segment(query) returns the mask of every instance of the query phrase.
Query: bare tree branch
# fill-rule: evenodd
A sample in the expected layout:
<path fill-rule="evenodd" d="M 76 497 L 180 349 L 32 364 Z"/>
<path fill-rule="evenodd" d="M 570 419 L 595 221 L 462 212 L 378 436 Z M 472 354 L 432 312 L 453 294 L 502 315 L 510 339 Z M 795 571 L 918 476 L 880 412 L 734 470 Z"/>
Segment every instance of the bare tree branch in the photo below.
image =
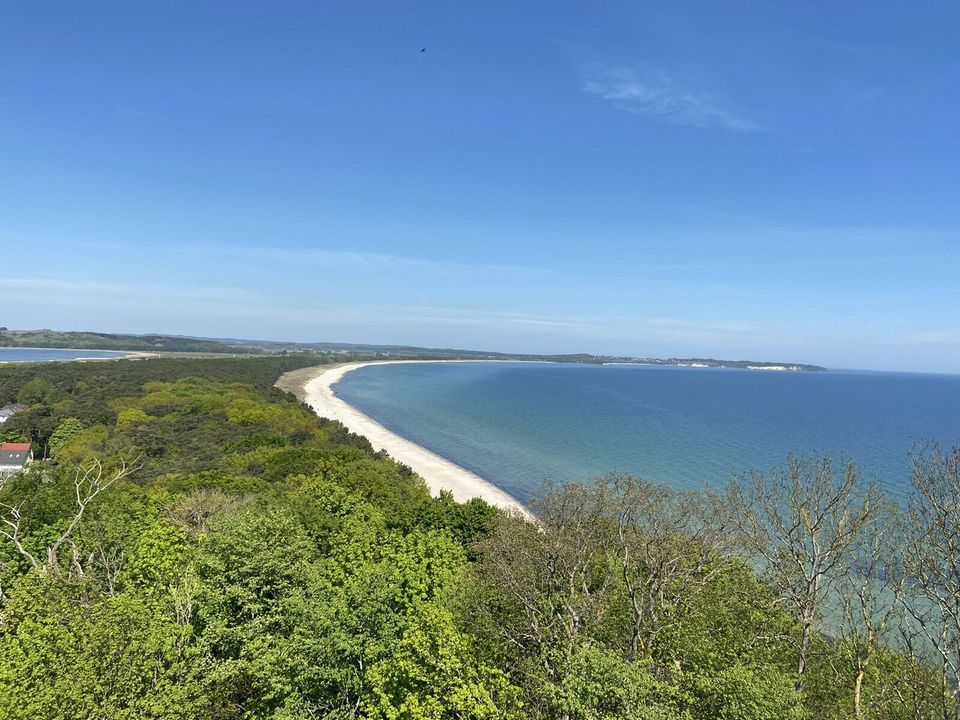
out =
<path fill-rule="evenodd" d="M 88 508 L 98 496 L 118 481 L 141 469 L 143 465 L 138 457 L 131 465 L 123 461 L 116 471 L 105 475 L 101 461 L 95 458 L 89 465 L 79 465 L 75 470 L 73 481 L 74 511 L 66 527 L 54 541 L 47 547 L 45 561 L 41 563 L 22 543 L 23 509 L 27 501 L 22 501 L 16 505 L 0 503 L 0 536 L 12 542 L 19 553 L 29 561 L 32 567 L 43 572 L 50 572 L 59 577 L 63 575 L 60 559 L 60 552 L 65 545 L 71 552 L 68 574 L 74 576 L 83 576 L 85 572 L 80 550 L 74 538 L 74 534 Z"/>
<path fill-rule="evenodd" d="M 766 577 L 793 609 L 802 628 L 798 644 L 798 690 L 802 689 L 814 638 L 819 631 L 823 606 L 836 580 L 847 572 L 851 548 L 864 528 L 874 521 L 879 503 L 876 487 L 862 487 L 858 469 L 852 464 L 845 465 L 838 477 L 834 472 L 829 458 L 800 460 L 791 456 L 786 470 L 775 470 L 768 476 L 758 473 L 732 482 L 724 499 L 727 521 L 734 530 L 748 557 L 760 566 Z"/>

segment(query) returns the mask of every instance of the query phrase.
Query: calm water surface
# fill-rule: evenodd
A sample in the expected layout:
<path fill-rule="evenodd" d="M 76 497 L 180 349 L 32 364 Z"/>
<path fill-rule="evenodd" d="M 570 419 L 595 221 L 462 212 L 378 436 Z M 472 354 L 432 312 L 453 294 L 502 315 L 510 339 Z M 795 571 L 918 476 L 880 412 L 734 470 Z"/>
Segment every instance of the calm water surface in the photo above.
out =
<path fill-rule="evenodd" d="M 35 349 L 8 348 L 0 348 L 0 362 L 42 362 L 74 360 L 84 358 L 104 359 L 124 357 L 129 353 L 122 352 L 89 350 Z"/>
<path fill-rule="evenodd" d="M 512 363 L 434 363 L 366 367 L 348 374 L 334 389 L 338 395 L 393 431 L 493 481 L 523 501 L 547 477 L 560 481 L 582 480 L 612 471 L 626 471 L 683 489 L 723 484 L 735 473 L 782 465 L 789 453 L 823 453 L 857 460 L 866 475 L 898 494 L 909 484 L 909 453 L 932 440 L 948 446 L 960 442 L 960 376 L 844 371 L 804 373 L 616 365 L 610 366 Z"/>

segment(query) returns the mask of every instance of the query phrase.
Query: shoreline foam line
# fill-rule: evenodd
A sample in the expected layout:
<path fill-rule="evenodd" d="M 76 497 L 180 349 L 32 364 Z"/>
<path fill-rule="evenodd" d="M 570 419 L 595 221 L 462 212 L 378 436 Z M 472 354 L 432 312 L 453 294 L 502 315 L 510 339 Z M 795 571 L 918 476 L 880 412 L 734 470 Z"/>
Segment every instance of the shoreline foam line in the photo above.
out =
<path fill-rule="evenodd" d="M 302 375 L 294 382 L 302 386 L 302 399 L 317 415 L 339 421 L 352 432 L 366 437 L 376 450 L 385 450 L 393 459 L 410 467 L 423 479 L 434 496 L 447 489 L 458 502 L 465 502 L 473 498 L 479 498 L 499 508 L 516 511 L 529 518 L 529 511 L 508 493 L 471 471 L 393 432 L 337 396 L 332 387 L 351 371 L 371 365 L 398 364 L 421 362 L 479 362 L 475 361 L 373 361 L 321 366 L 294 372 Z M 285 382 L 283 389 L 290 389 Z"/>

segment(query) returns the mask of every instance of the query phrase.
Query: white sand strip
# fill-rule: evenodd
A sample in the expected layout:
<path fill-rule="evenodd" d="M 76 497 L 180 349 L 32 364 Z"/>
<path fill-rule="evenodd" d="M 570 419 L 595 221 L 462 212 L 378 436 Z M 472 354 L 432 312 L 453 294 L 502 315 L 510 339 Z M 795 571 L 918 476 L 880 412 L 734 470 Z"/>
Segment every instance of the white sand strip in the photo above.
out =
<path fill-rule="evenodd" d="M 376 450 L 384 450 L 395 460 L 412 468 L 425 482 L 433 495 L 438 495 L 441 490 L 448 490 L 459 503 L 475 498 L 480 498 L 497 507 L 515 511 L 529 517 L 528 511 L 512 496 L 476 474 L 396 434 L 336 396 L 332 387 L 348 372 L 370 365 L 432 361 L 381 361 L 351 363 L 310 368 L 317 373 L 303 384 L 303 400 L 320 416 L 340 421 L 352 432 L 366 437 Z"/>

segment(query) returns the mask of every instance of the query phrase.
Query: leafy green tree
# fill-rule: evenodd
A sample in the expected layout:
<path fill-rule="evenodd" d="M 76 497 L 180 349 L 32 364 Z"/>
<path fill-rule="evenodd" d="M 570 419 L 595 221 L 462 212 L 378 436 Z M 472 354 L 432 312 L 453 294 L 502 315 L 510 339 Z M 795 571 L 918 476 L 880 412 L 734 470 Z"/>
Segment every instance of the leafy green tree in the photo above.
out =
<path fill-rule="evenodd" d="M 695 676 L 690 683 L 690 687 L 696 698 L 693 704 L 693 716 L 699 720 L 802 720 L 805 716 L 800 694 L 794 689 L 792 677 L 770 666 L 752 666 L 735 664 L 714 674 Z"/>
<path fill-rule="evenodd" d="M 374 720 L 442 720 L 453 717 L 474 720 L 501 718 L 505 720 L 524 718 L 519 702 L 519 690 L 511 685 L 506 675 L 500 671 L 475 662 L 468 640 L 458 632 L 449 611 L 435 604 L 428 604 L 421 609 L 392 651 L 372 667 L 368 674 L 371 688 L 365 707 L 368 717 Z"/>
<path fill-rule="evenodd" d="M 495 508 L 479 498 L 474 498 L 464 503 L 457 503 L 449 491 L 443 490 L 437 498 L 432 498 L 421 506 L 416 515 L 416 521 L 419 526 L 447 530 L 462 544 L 469 548 L 471 544 L 480 540 L 488 535 L 491 525 L 498 513 Z M 471 558 L 474 554 L 471 548 Z"/>
<path fill-rule="evenodd" d="M 43 377 L 36 377 L 21 387 L 16 397 L 18 402 L 28 405 L 42 404 L 45 403 L 52 404 L 63 395 L 51 381 Z"/>
<path fill-rule="evenodd" d="M 0 426 L 0 442 L 8 442 L 21 443 L 30 442 L 29 436 L 21 430 L 13 427 L 5 428 L 7 427 Z"/>
<path fill-rule="evenodd" d="M 85 585 L 68 587 L 51 575 L 28 574 L 5 602 L 3 631 L 0 635 L 0 706 L 9 720 L 34 720 L 38 718 L 65 720 L 148 718 L 183 719 L 211 716 L 211 704 L 201 685 L 192 680 L 200 675 L 201 658 L 197 653 L 191 628 L 179 622 L 164 600 L 151 601 L 128 592 L 97 600 Z"/>
<path fill-rule="evenodd" d="M 594 645 L 578 647 L 570 658 L 561 684 L 550 692 L 555 695 L 553 703 L 563 717 L 575 720 L 682 720 L 691 717 L 680 707 L 682 698 L 676 688 L 653 678 L 649 661 L 632 662 L 625 660 L 616 652 Z"/>
<path fill-rule="evenodd" d="M 158 519 L 140 534 L 131 558 L 123 567 L 123 581 L 132 585 L 144 594 L 164 593 L 177 584 L 187 572 L 192 572 L 193 548 L 189 545 L 186 531 L 165 519 Z"/>
<path fill-rule="evenodd" d="M 61 449 L 84 431 L 84 424 L 78 419 L 73 417 L 69 417 L 64 419 L 50 437 L 48 445 L 50 455 L 55 458 L 59 455 Z"/>
<path fill-rule="evenodd" d="M 197 566 L 200 585 L 196 600 L 196 621 L 201 628 L 203 644 L 219 661 L 209 678 L 229 705 L 248 708 L 249 718 L 269 717 L 292 691 L 291 678 L 283 675 L 280 663 L 287 647 L 293 619 L 287 606 L 291 597 L 300 589 L 310 585 L 313 553 L 309 538 L 290 511 L 283 508 L 248 507 L 233 516 L 223 519 L 200 547 Z"/>

